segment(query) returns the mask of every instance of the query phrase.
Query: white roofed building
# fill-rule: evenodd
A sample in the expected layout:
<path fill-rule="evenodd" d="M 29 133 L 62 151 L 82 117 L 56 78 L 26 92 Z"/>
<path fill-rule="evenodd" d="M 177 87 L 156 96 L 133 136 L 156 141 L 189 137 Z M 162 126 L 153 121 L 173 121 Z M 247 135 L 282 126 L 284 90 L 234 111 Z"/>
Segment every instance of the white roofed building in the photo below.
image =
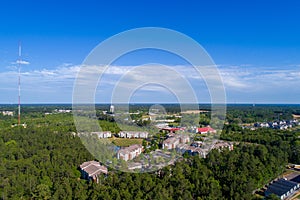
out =
<path fill-rule="evenodd" d="M 148 132 L 138 131 L 122 131 L 118 133 L 119 137 L 124 138 L 148 138 L 149 133 Z"/>
<path fill-rule="evenodd" d="M 93 132 L 90 134 L 94 134 L 98 136 L 98 138 L 108 138 L 112 137 L 112 135 L 110 131 L 104 131 L 100 132 Z"/>

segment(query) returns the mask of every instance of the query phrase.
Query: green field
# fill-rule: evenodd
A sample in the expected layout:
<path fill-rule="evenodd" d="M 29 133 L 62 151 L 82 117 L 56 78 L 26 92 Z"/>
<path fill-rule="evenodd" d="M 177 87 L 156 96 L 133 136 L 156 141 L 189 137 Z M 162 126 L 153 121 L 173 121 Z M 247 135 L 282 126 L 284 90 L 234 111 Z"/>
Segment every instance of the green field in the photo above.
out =
<path fill-rule="evenodd" d="M 125 147 L 135 144 L 142 144 L 143 139 L 135 139 L 119 138 L 114 137 L 110 138 L 110 141 L 114 143 L 114 144 L 118 146 Z"/>

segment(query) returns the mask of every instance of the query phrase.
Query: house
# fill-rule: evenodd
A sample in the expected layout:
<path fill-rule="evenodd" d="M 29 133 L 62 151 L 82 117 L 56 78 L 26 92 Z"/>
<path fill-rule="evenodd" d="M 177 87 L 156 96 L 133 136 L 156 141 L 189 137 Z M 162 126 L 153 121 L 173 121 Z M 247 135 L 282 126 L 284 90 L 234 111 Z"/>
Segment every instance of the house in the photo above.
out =
<path fill-rule="evenodd" d="M 55 109 L 54 112 L 61 113 L 70 113 L 73 111 L 69 109 Z"/>
<path fill-rule="evenodd" d="M 260 127 L 264 127 L 269 128 L 270 126 L 268 123 L 264 122 L 265 123 L 262 123 L 261 122 Z"/>
<path fill-rule="evenodd" d="M 272 194 L 274 194 L 280 198 L 281 200 L 285 199 L 290 196 L 297 190 L 299 189 L 300 185 L 300 184 L 292 181 L 289 181 L 285 179 L 278 179 L 270 184 L 267 188 L 265 192 L 265 195 L 266 197 Z"/>
<path fill-rule="evenodd" d="M 201 128 L 197 128 L 197 133 L 203 134 L 212 133 L 216 133 L 216 130 L 214 129 L 209 126 Z"/>
<path fill-rule="evenodd" d="M 131 131 L 122 131 L 118 133 L 119 137 L 126 138 L 148 138 L 149 133 L 147 132 Z"/>
<path fill-rule="evenodd" d="M 104 138 L 108 138 L 112 137 L 112 135 L 110 131 L 104 131 L 102 132 L 93 132 L 90 134 L 94 134 L 98 136 L 98 138 L 101 138 L 99 139 Z"/>
<path fill-rule="evenodd" d="M 143 149 L 142 146 L 143 145 L 133 144 L 135 145 L 131 145 L 131 146 L 120 149 L 117 153 L 117 158 L 120 159 L 124 160 L 126 161 L 131 160 L 141 154 Z"/>
<path fill-rule="evenodd" d="M 122 138 L 126 138 L 127 136 L 126 132 L 124 131 L 122 131 L 118 133 L 118 136 Z"/>
<path fill-rule="evenodd" d="M 80 165 L 80 169 L 82 178 L 86 179 L 87 180 L 91 180 L 98 183 L 98 178 L 100 174 L 107 174 L 108 172 L 107 168 L 104 166 L 100 165 L 100 163 L 96 161 L 89 161 L 85 162 Z"/>

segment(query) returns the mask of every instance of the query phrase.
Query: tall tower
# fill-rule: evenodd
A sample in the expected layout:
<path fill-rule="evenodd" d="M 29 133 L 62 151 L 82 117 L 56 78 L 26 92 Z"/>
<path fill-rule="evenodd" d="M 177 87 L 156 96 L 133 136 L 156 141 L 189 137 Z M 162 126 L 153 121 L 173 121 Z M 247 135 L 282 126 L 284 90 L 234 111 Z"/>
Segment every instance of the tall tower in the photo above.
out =
<path fill-rule="evenodd" d="M 21 74 L 20 73 L 22 61 L 21 58 L 21 43 L 19 43 L 19 56 L 17 64 L 18 62 L 18 124 L 20 127 L 21 123 L 21 98 L 20 100 L 21 92 L 21 79 L 20 81 L 21 77 L 20 79 Z"/>

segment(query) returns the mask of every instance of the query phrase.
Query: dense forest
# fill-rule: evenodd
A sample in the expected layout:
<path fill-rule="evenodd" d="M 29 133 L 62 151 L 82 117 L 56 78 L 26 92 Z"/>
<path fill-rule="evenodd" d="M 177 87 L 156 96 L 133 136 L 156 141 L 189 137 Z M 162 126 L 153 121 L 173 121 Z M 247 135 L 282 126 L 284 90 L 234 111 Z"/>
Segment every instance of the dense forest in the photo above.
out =
<path fill-rule="evenodd" d="M 270 129 L 259 129 L 254 131 L 243 129 L 234 122 L 235 117 L 246 122 L 257 118 L 256 113 L 260 113 L 259 119 L 270 118 L 275 118 L 277 111 L 283 112 L 282 116 L 291 117 L 292 112 L 297 112 L 298 107 L 262 107 L 253 109 L 250 105 L 239 109 L 229 107 L 227 121 L 231 121 L 224 128 L 221 138 L 225 140 L 236 141 L 234 151 L 222 150 L 224 151 L 212 150 L 205 159 L 186 155 L 174 165 L 165 167 L 154 173 L 126 173 L 109 169 L 108 176 L 102 176 L 99 184 L 80 179 L 79 165 L 85 161 L 95 159 L 82 144 L 80 138 L 69 134 L 75 130 L 72 114 L 63 114 L 43 115 L 43 113 L 52 111 L 54 107 L 40 108 L 29 107 L 22 118 L 28 125 L 26 129 L 21 127 L 10 127 L 10 124 L 17 122 L 15 117 L 2 116 L 0 120 L 0 199 L 186 199 L 259 199 L 252 193 L 255 189 L 259 188 L 282 173 L 285 169 L 287 162 L 300 163 L 300 143 L 298 139 L 299 133 L 298 129 L 282 131 Z M 110 129 L 110 125 L 115 129 L 115 124 L 103 119 L 105 126 Z"/>
<path fill-rule="evenodd" d="M 284 152 L 288 158 L 288 161 L 292 163 L 300 163 L 300 141 L 299 137 L 300 133 L 300 129 L 292 130 L 277 130 L 266 128 L 262 128 L 254 131 L 247 129 L 243 129 L 236 125 L 226 125 L 220 139 L 231 141 L 237 141 L 255 144 L 258 144 L 266 146 L 272 146 L 277 148 Z"/>

